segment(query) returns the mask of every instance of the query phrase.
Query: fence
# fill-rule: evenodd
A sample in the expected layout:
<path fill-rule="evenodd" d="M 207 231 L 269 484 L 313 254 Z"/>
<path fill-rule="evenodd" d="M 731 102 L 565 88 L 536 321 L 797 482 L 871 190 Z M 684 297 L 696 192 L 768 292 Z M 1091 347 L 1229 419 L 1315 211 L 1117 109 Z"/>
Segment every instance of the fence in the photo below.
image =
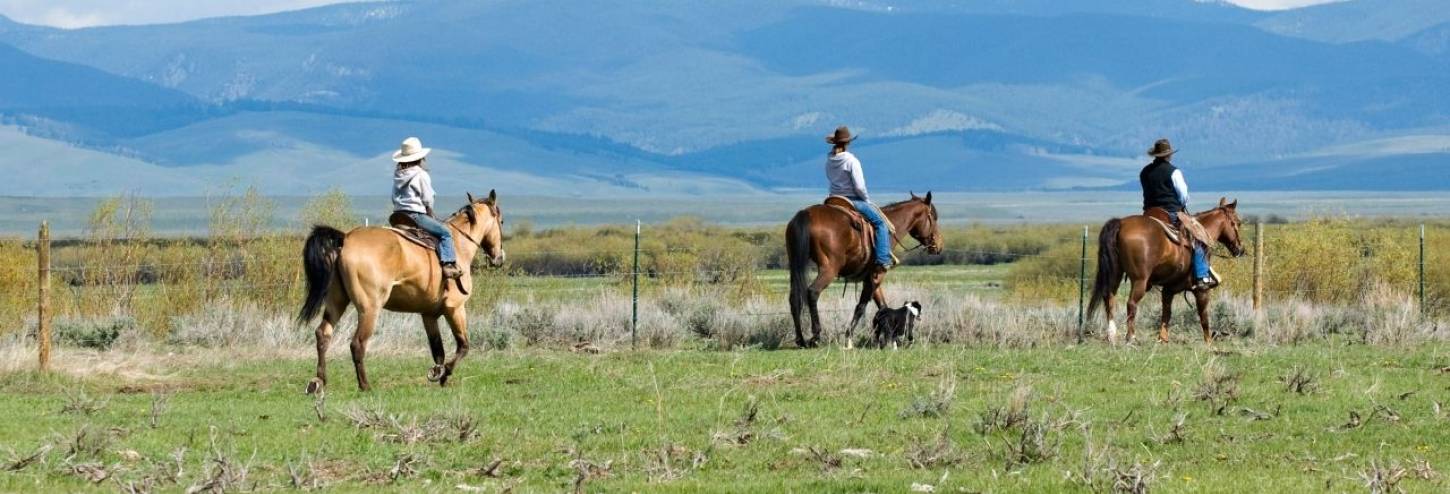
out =
<path fill-rule="evenodd" d="M 163 312 L 175 305 L 244 293 L 293 304 L 300 297 L 301 279 L 298 269 L 277 267 L 296 263 L 296 252 L 252 253 L 244 251 L 228 253 L 221 259 L 163 261 L 128 258 L 129 262 L 83 263 L 54 267 L 48 225 L 41 224 L 36 243 L 36 335 L 40 369 L 47 369 L 53 341 L 53 275 L 60 274 L 75 293 L 70 296 L 75 312 L 82 313 L 82 305 L 109 298 L 128 302 L 143 298 L 158 300 Z M 701 254 L 698 249 L 673 247 L 651 248 L 641 247 L 646 230 L 641 222 L 635 224 L 632 252 L 598 250 L 589 254 L 602 258 L 631 258 L 628 269 L 599 269 L 586 272 L 503 274 L 505 288 L 521 283 L 525 292 L 531 293 L 543 284 L 551 294 L 594 292 L 626 287 L 630 295 L 629 336 L 631 347 L 639 344 L 641 285 L 677 277 L 689 278 L 691 284 L 702 277 L 728 284 L 756 273 L 741 273 L 739 266 L 710 269 L 695 265 L 672 270 L 667 262 L 643 267 L 641 256 L 658 257 L 681 253 Z M 1073 275 L 1077 297 L 1075 338 L 1080 343 L 1086 338 L 1087 318 L 1086 309 L 1093 262 L 1090 227 L 1082 227 L 1079 235 L 1063 235 L 1052 241 L 1067 249 L 1015 252 L 998 249 L 948 249 L 942 254 L 967 259 L 1004 259 L 1013 262 L 1076 263 Z M 1263 223 L 1254 224 L 1251 300 L 1254 312 L 1262 312 L 1266 297 L 1299 297 L 1319 291 L 1350 292 L 1349 288 L 1318 285 L 1268 288 L 1264 282 L 1271 272 L 1266 265 L 1266 235 Z M 227 272 L 272 269 L 263 279 L 238 277 L 236 282 L 221 281 L 197 293 L 160 279 L 167 268 L 196 271 L 199 276 L 227 276 Z M 1419 225 L 1417 275 L 1412 288 L 1422 314 L 1428 309 L 1426 274 L 1426 226 Z M 511 252 L 511 257 L 547 257 L 562 254 L 580 254 L 580 248 L 564 250 L 539 249 L 527 252 Z M 777 317 L 789 315 L 789 311 L 735 311 L 735 317 Z M 81 295 L 89 283 L 99 283 L 107 289 L 98 298 Z M 915 286 L 961 287 L 959 281 L 916 281 Z M 840 313 L 849 309 L 836 309 L 823 312 Z M 782 296 L 778 307 L 786 306 Z"/>

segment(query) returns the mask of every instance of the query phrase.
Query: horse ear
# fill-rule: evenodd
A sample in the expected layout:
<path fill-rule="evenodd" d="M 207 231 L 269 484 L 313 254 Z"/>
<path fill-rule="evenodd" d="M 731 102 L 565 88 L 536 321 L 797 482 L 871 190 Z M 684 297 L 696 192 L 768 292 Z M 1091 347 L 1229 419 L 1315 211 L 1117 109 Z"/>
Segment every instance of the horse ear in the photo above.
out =
<path fill-rule="evenodd" d="M 910 197 L 913 199 L 918 199 L 918 195 L 917 197 L 914 193 L 914 191 L 909 191 Z"/>
<path fill-rule="evenodd" d="M 473 204 L 473 203 L 477 202 L 470 192 L 466 192 L 467 199 L 469 204 Z"/>
<path fill-rule="evenodd" d="M 497 195 L 495 189 L 491 189 L 487 201 L 490 204 L 497 204 Z"/>
<path fill-rule="evenodd" d="M 1238 200 L 1236 199 L 1230 203 L 1225 206 L 1229 209 L 1236 209 L 1237 203 L 1238 205 Z"/>
<path fill-rule="evenodd" d="M 1223 207 L 1227 205 L 1227 201 L 1226 197 L 1221 197 L 1220 201 L 1218 205 L 1219 207 Z"/>
<path fill-rule="evenodd" d="M 924 203 L 930 205 L 932 201 L 932 192 L 930 191 L 929 190 L 923 200 Z"/>

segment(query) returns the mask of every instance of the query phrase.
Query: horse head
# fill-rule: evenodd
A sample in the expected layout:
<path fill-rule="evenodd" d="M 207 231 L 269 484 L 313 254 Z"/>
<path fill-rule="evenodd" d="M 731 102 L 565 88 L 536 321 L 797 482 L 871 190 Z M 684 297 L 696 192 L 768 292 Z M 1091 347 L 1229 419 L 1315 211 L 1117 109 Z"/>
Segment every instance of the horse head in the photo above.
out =
<path fill-rule="evenodd" d="M 908 233 L 922 245 L 926 247 L 927 251 L 932 255 L 940 254 L 944 249 L 944 243 L 939 226 L 939 217 L 936 207 L 932 202 L 932 194 L 930 190 L 924 197 L 919 197 L 912 193 L 910 203 L 920 204 L 921 211 L 913 215 L 913 219 L 908 229 Z"/>
<path fill-rule="evenodd" d="M 1230 202 L 1225 198 L 1221 198 L 1218 207 L 1212 211 L 1220 224 L 1215 227 L 1219 232 L 1216 241 L 1228 248 L 1235 257 L 1242 257 L 1245 253 L 1240 232 L 1241 220 L 1236 210 L 1237 200 Z"/>
<path fill-rule="evenodd" d="M 459 211 L 467 217 L 470 227 L 470 233 L 478 243 L 481 250 L 488 257 L 491 266 L 498 267 L 504 264 L 506 255 L 503 245 L 503 234 L 504 216 L 498 205 L 496 190 L 491 190 L 489 195 L 483 199 L 477 199 L 470 193 L 466 193 L 469 203 Z M 487 221 L 480 221 L 479 218 L 487 218 Z"/>

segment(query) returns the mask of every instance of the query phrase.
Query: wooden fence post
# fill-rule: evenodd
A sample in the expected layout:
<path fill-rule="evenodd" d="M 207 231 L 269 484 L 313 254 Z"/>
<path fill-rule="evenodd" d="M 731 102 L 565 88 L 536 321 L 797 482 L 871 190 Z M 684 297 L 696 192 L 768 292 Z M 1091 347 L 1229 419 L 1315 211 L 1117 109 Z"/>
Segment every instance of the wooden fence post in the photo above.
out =
<path fill-rule="evenodd" d="M 1263 295 L 1264 247 L 1264 242 L 1263 223 L 1260 221 L 1255 223 L 1255 239 L 1253 273 L 1253 309 L 1256 313 L 1260 311 L 1262 307 Z"/>
<path fill-rule="evenodd" d="M 37 337 L 39 344 L 39 370 L 48 371 L 52 343 L 51 332 L 50 295 L 50 235 L 48 223 L 43 221 L 39 229 L 37 246 L 38 256 L 38 278 L 37 329 Z"/>

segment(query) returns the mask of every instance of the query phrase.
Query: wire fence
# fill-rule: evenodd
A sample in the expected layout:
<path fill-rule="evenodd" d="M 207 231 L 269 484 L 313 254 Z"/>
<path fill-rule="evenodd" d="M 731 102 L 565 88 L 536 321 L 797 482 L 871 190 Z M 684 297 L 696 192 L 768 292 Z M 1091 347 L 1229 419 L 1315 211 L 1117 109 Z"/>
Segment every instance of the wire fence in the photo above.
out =
<path fill-rule="evenodd" d="M 0 267 L 0 274 L 43 287 L 34 303 L 37 337 L 46 345 L 50 318 L 114 315 L 165 321 L 177 313 L 220 298 L 249 301 L 280 310 L 298 303 L 304 286 L 298 251 L 255 252 L 244 249 L 210 249 L 203 259 L 170 260 L 142 250 L 99 260 L 78 254 L 58 259 L 51 254 L 45 227 L 34 245 L 41 263 L 38 268 L 15 264 Z M 777 311 L 741 306 L 730 315 L 751 318 L 779 318 L 793 315 L 786 308 L 786 279 L 782 273 L 767 275 L 763 268 L 775 267 L 754 258 L 746 265 L 718 266 L 707 261 L 720 250 L 703 247 L 640 247 L 639 239 L 649 230 L 639 229 L 634 249 L 575 246 L 509 252 L 511 266 L 500 272 L 479 271 L 474 282 L 501 286 L 504 293 L 489 295 L 489 304 L 504 300 L 557 299 L 592 295 L 631 296 L 630 332 L 639 328 L 639 299 L 659 298 L 661 291 L 682 287 L 718 290 L 746 289 L 770 300 Z M 1086 324 L 1084 309 L 1093 278 L 1097 256 L 1096 238 L 1088 227 L 1075 234 L 1039 238 L 1041 246 L 1018 251 L 1011 248 L 946 248 L 936 256 L 924 256 L 912 250 L 904 259 L 922 268 L 888 277 L 887 292 L 893 284 L 950 293 L 1001 292 L 1009 283 L 1001 271 L 992 280 L 964 280 L 933 273 L 932 264 L 943 258 L 989 259 L 1014 266 L 1035 262 L 1066 268 L 1050 273 L 1060 290 L 1055 298 L 1064 301 L 1076 299 L 1078 335 Z M 1359 282 L 1324 286 L 1312 269 L 1290 264 L 1276 264 L 1266 271 L 1263 267 L 1266 234 L 1260 225 L 1254 234 L 1246 235 L 1245 248 L 1254 265 L 1251 290 L 1237 284 L 1237 292 L 1253 294 L 1256 311 L 1267 300 L 1315 299 L 1351 299 L 1362 296 L 1369 287 Z M 1375 282 L 1373 287 L 1412 295 L 1422 313 L 1428 309 L 1427 297 L 1425 229 L 1420 226 L 1412 248 L 1413 278 L 1388 278 Z M 848 297 L 847 308 L 824 308 L 818 312 L 835 316 L 853 313 L 854 294 Z M 659 262 L 672 256 L 685 256 L 680 263 Z M 68 250 L 84 250 L 86 243 L 71 243 Z M 1280 266 L 1291 266 L 1294 271 L 1278 272 Z M 1217 260 L 1219 266 L 1238 262 Z M 1233 268 L 1236 277 L 1246 270 Z M 654 259 L 653 266 L 640 259 Z"/>

